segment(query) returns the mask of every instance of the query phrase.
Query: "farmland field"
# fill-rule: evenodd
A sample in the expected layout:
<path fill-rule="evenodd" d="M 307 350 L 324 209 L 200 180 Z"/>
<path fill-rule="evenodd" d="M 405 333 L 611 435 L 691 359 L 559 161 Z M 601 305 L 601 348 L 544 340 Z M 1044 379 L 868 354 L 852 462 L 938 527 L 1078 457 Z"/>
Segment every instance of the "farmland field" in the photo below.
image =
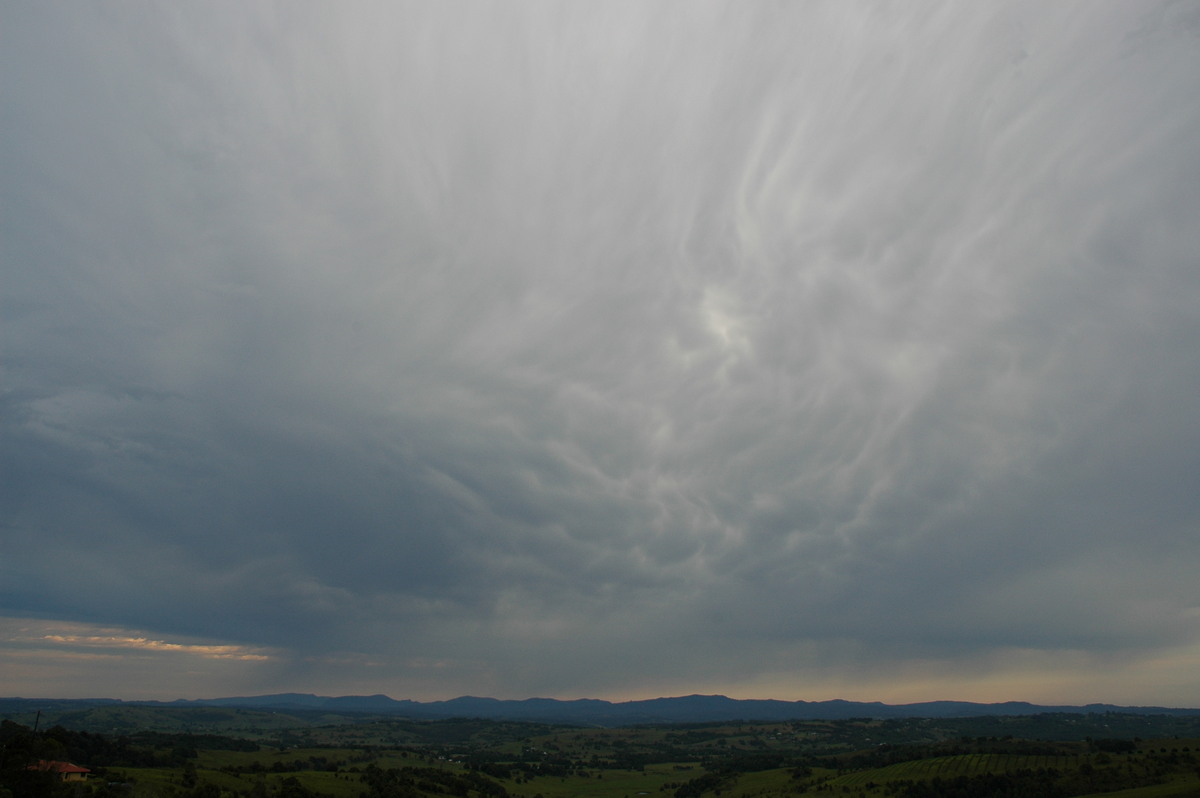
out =
<path fill-rule="evenodd" d="M 1134 724 L 1118 717 L 1026 717 L 1012 722 L 1025 736 L 1007 735 L 1005 718 L 706 723 L 666 726 L 602 728 L 477 720 L 416 721 L 375 717 L 281 717 L 223 710 L 191 715 L 172 708 L 140 730 L 128 728 L 134 717 L 106 712 L 53 718 L 54 726 L 36 732 L 12 718 L 3 722 L 5 762 L 0 798 L 37 798 L 42 795 L 148 798 L 382 798 L 440 796 L 467 798 L 759 798 L 839 795 L 854 798 L 932 798 L 967 795 L 977 798 L 1017 795 L 1051 798 L 1106 795 L 1118 798 L 1176 798 L 1200 795 L 1200 731 L 1194 720 L 1162 719 L 1154 722 L 1158 737 L 1104 737 L 1087 734 Z M 73 761 L 92 770 L 90 782 L 75 785 L 31 784 L 29 774 L 13 769 L 17 750 L 37 759 Z"/>

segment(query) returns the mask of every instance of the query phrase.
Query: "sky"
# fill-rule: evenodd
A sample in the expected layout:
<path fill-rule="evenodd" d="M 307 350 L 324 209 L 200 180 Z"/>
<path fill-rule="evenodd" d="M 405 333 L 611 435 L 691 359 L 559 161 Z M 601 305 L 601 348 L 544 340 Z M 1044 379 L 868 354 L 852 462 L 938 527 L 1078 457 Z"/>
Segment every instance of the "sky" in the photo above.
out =
<path fill-rule="evenodd" d="M 1122 2 L 361 2 L 65 3 L 0 0 L 0 696 L 180 699 L 293 691 L 436 700 L 462 695 L 629 699 L 708 692 L 739 698 L 1007 701 L 1200 707 L 1200 2 Z"/>

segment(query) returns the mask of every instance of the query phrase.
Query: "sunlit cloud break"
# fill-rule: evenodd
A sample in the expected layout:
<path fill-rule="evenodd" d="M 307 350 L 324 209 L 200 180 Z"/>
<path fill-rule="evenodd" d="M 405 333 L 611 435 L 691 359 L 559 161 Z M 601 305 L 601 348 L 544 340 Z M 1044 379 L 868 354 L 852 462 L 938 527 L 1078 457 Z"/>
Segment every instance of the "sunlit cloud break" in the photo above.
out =
<path fill-rule="evenodd" d="M 124 648 L 155 652 L 174 652 L 192 654 L 212 659 L 269 660 L 268 655 L 249 652 L 242 646 L 224 645 L 183 644 L 150 639 L 144 637 L 45 635 L 42 639 L 52 642 L 102 648 Z"/>
<path fill-rule="evenodd" d="M 161 655 L 182 655 L 204 659 L 264 662 L 272 660 L 272 654 L 263 648 L 243 645 L 199 642 L 175 642 L 151 637 L 133 631 L 108 628 L 96 628 L 74 623 L 44 623 L 39 627 L 10 620 L 3 625 L 22 624 L 4 637 L 3 641 L 10 654 L 15 650 L 42 650 L 43 654 L 60 655 L 64 654 Z"/>

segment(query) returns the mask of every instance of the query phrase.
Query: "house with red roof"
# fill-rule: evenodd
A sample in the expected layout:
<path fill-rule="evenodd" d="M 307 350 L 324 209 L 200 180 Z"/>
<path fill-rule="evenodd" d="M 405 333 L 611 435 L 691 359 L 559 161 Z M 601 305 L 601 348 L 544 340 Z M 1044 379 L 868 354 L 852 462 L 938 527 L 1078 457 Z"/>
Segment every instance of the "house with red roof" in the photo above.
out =
<path fill-rule="evenodd" d="M 30 765 L 28 769 L 46 772 L 57 773 L 61 781 L 84 781 L 90 772 L 88 768 L 82 767 L 68 762 L 40 760 L 34 765 Z"/>

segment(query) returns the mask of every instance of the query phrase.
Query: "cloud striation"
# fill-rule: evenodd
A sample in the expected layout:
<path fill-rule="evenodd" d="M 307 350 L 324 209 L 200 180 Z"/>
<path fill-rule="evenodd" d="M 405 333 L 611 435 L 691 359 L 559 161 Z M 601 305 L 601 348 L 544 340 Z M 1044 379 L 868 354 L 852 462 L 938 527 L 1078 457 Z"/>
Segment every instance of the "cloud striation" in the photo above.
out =
<path fill-rule="evenodd" d="M 3 269 L 0 392 L 0 613 L 10 618 L 0 657 L 49 663 L 101 645 L 196 654 L 247 651 L 206 680 L 172 684 L 150 652 L 123 682 L 117 669 L 14 669 L 0 692 L 135 696 L 141 691 L 381 692 L 417 699 L 461 694 L 636 697 L 709 690 L 773 698 L 971 699 L 1196 704 L 1200 655 L 1200 224 L 1200 9 L 1190 2 L 938 3 L 367 3 L 270 3 L 72 7 L 8 3 L 0 39 L 0 257 Z"/>

